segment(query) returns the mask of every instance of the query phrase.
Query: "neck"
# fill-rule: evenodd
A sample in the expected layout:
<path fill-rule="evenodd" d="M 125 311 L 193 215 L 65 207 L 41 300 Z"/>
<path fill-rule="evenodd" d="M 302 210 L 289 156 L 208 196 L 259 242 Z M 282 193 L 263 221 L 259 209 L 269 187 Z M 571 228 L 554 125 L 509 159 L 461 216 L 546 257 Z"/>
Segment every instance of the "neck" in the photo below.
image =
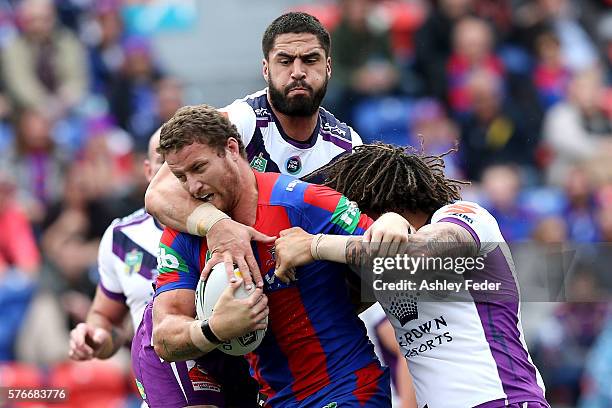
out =
<path fill-rule="evenodd" d="M 414 212 L 410 212 L 406 211 L 402 216 L 409 222 L 411 226 L 417 230 L 424 226 L 430 218 L 431 214 L 427 214 L 421 211 Z"/>
<path fill-rule="evenodd" d="M 304 142 L 308 141 L 316 126 L 318 118 L 318 110 L 313 115 L 306 117 L 289 116 L 278 111 L 272 104 L 268 94 L 268 102 L 274 113 L 278 119 L 282 128 L 287 135 L 292 139 L 299 142 Z"/>
<path fill-rule="evenodd" d="M 240 160 L 239 167 L 239 180 L 241 180 L 237 189 L 239 193 L 237 197 L 236 202 L 230 215 L 233 220 L 242 224 L 249 226 L 251 226 L 255 224 L 257 212 L 258 190 L 255 175 L 245 160 Z"/>

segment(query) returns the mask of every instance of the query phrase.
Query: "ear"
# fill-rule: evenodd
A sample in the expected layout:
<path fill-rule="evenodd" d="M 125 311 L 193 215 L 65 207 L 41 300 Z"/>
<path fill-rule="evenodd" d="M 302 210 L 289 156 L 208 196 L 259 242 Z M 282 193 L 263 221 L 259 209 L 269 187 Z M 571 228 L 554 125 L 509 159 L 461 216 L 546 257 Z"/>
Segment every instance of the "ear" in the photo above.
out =
<path fill-rule="evenodd" d="M 332 71 L 332 68 L 331 57 L 328 57 L 326 61 L 326 65 L 327 77 L 328 81 L 331 77 Z"/>
<path fill-rule="evenodd" d="M 235 160 L 241 156 L 240 151 L 239 143 L 238 142 L 235 138 L 231 137 L 227 139 L 226 148 L 230 152 L 231 158 Z"/>
<path fill-rule="evenodd" d="M 143 169 L 146 180 L 149 182 L 151 181 L 154 175 L 152 170 L 152 166 L 150 161 L 147 159 L 146 158 L 143 162 Z"/>
<path fill-rule="evenodd" d="M 269 66 L 268 62 L 265 58 L 263 59 L 262 60 L 262 73 L 266 83 L 269 83 Z"/>

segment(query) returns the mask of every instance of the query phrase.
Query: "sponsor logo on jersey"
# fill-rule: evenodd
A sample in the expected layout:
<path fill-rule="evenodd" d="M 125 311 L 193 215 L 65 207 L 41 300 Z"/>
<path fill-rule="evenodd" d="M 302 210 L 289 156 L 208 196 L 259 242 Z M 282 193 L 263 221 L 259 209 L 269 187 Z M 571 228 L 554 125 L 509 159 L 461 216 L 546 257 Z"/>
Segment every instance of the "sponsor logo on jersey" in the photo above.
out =
<path fill-rule="evenodd" d="M 188 268 L 186 263 L 180 255 L 173 249 L 169 247 L 164 244 L 160 243 L 160 248 L 158 258 L 158 269 L 160 274 L 171 272 L 181 272 L 188 273 Z"/>
<path fill-rule="evenodd" d="M 322 408 L 336 408 L 338 406 L 337 402 L 332 402 L 330 403 L 329 403 L 323 406 Z"/>
<path fill-rule="evenodd" d="M 188 368 L 188 375 L 191 382 L 195 391 L 204 391 L 221 392 L 221 385 L 207 372 L 198 364 L 188 360 L 187 364 Z"/>
<path fill-rule="evenodd" d="M 250 164 L 250 167 L 259 172 L 264 172 L 267 166 L 267 159 L 263 158 L 261 152 L 260 155 L 253 158 Z"/>
<path fill-rule="evenodd" d="M 449 206 L 444 212 L 450 214 L 475 214 L 476 212 L 477 207 L 474 205 L 466 203 L 457 203 Z"/>
<path fill-rule="evenodd" d="M 125 254 L 124 262 L 126 266 L 126 273 L 130 275 L 134 273 L 138 273 L 141 269 L 143 257 L 143 252 L 136 249 L 134 249 Z"/>
<path fill-rule="evenodd" d="M 392 316 L 396 318 L 399 323 L 403 326 L 409 322 L 418 318 L 418 306 L 417 302 L 418 298 L 416 294 L 409 294 L 402 292 L 395 292 L 389 302 L 389 311 Z"/>
<path fill-rule="evenodd" d="M 299 156 L 293 156 L 288 158 L 285 164 L 285 167 L 288 173 L 292 175 L 298 174 L 301 171 L 302 167 L 301 160 Z"/>
<path fill-rule="evenodd" d="M 323 131 L 330 133 L 334 133 L 338 135 L 345 136 L 346 136 L 346 131 L 342 129 L 338 126 L 337 125 L 333 126 L 329 123 L 327 123 L 327 122 L 323 124 Z"/>
<path fill-rule="evenodd" d="M 353 202 L 342 196 L 332 216 L 331 222 L 339 226 L 348 233 L 352 234 L 357 227 L 361 213 L 356 203 Z"/>
<path fill-rule="evenodd" d="M 293 192 L 294 188 L 300 183 L 302 183 L 302 181 L 298 179 L 292 181 L 287 185 L 286 190 L 286 191 L 291 192 Z"/>

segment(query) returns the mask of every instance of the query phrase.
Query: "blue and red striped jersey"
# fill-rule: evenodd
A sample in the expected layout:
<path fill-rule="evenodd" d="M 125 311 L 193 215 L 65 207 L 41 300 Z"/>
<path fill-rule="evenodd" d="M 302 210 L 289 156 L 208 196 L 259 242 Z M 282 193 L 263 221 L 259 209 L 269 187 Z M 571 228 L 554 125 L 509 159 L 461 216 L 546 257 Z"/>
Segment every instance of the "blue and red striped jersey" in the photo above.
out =
<path fill-rule="evenodd" d="M 373 363 L 379 364 L 363 323 L 355 314 L 345 282 L 346 265 L 319 261 L 298 269 L 298 280 L 289 284 L 282 283 L 274 274 L 274 245 L 257 243 L 254 251 L 264 279 L 264 290 L 268 297 L 270 310 L 268 330 L 262 344 L 252 353 L 247 356 L 251 365 L 251 373 L 262 386 L 262 393 L 268 396 L 267 406 L 272 406 L 298 403 L 325 387 L 353 375 L 357 371 Z M 362 235 L 373 221 L 361 213 L 356 205 L 334 190 L 304 182 L 286 175 L 255 172 L 259 195 L 255 229 L 270 236 L 278 236 L 280 231 L 297 225 L 312 234 L 320 233 L 350 235 Z M 160 242 L 160 263 L 156 294 L 175 289 L 195 289 L 206 259 L 207 248 L 205 239 L 166 228 Z"/>

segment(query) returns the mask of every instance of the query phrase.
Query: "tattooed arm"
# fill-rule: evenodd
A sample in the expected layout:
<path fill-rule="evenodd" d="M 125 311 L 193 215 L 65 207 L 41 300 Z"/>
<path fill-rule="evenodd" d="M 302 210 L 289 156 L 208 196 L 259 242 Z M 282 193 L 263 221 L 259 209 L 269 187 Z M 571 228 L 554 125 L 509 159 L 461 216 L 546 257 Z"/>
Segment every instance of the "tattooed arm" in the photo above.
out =
<path fill-rule="evenodd" d="M 282 280 L 286 282 L 295 278 L 295 268 L 312 262 L 316 260 L 326 260 L 345 263 L 358 270 L 370 264 L 369 244 L 362 242 L 362 237 L 358 236 L 312 235 L 307 233 L 300 228 L 292 228 L 282 232 L 276 242 L 276 267 L 275 274 Z M 397 253 L 417 257 L 472 257 L 478 254 L 478 244 L 467 230 L 456 224 L 444 222 L 424 226 L 415 233 L 408 235 L 405 242 L 400 245 Z"/>

